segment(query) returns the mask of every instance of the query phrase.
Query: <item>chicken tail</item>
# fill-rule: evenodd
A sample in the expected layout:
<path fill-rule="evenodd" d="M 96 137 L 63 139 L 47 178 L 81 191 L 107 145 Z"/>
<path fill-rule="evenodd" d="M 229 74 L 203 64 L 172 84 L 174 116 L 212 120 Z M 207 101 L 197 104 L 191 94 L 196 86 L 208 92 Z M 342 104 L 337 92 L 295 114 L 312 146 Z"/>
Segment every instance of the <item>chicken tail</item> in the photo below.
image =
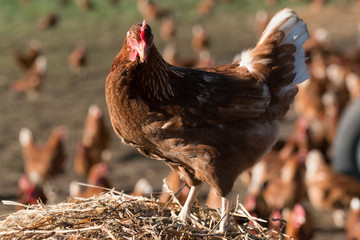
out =
<path fill-rule="evenodd" d="M 305 53 L 303 45 L 308 38 L 309 37 L 306 25 L 294 11 L 288 8 L 286 8 L 275 15 L 271 20 L 261 36 L 255 48 L 241 52 L 241 59 L 239 62 L 240 67 L 246 67 L 254 76 L 257 80 L 265 82 L 269 81 L 270 74 L 275 70 L 284 74 L 280 79 L 274 80 L 278 83 L 268 83 L 272 85 L 276 84 L 277 85 L 299 84 L 309 78 L 305 61 Z M 282 71 L 278 71 L 280 67 Z M 288 79 L 291 81 L 284 81 Z"/>
<path fill-rule="evenodd" d="M 239 62 L 240 67 L 246 67 L 248 70 L 258 81 L 268 83 L 272 96 L 268 112 L 269 117 L 274 120 L 284 116 L 288 110 L 298 90 L 295 84 L 299 84 L 309 78 L 309 74 L 305 62 L 305 52 L 303 45 L 309 36 L 306 25 L 303 21 L 293 10 L 286 8 L 275 15 L 271 20 L 261 36 L 255 48 L 242 52 Z"/>

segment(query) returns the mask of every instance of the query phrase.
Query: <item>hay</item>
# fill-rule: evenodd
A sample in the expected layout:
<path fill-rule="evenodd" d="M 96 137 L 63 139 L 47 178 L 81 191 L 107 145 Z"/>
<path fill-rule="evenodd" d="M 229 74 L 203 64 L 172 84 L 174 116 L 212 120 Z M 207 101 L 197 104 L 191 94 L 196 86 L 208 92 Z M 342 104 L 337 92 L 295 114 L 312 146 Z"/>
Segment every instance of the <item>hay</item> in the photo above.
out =
<path fill-rule="evenodd" d="M 22 210 L 13 213 L 0 222 L 0 239 L 284 239 L 284 235 L 262 227 L 256 219 L 252 218 L 240 203 L 232 213 L 233 217 L 230 224 L 230 229 L 225 235 L 216 233 L 220 217 L 219 211 L 196 204 L 192 209 L 192 222 L 188 224 L 181 223 L 176 217 L 182 207 L 173 201 L 166 203 L 160 203 L 153 197 L 148 198 L 131 196 L 115 190 L 111 190 L 98 196 L 86 199 L 80 198 L 70 199 L 65 202 L 54 205 L 45 205 L 41 203 L 27 206 Z M 18 204 L 13 202 L 3 201 L 4 204 Z M 233 219 L 242 219 L 241 223 Z"/>

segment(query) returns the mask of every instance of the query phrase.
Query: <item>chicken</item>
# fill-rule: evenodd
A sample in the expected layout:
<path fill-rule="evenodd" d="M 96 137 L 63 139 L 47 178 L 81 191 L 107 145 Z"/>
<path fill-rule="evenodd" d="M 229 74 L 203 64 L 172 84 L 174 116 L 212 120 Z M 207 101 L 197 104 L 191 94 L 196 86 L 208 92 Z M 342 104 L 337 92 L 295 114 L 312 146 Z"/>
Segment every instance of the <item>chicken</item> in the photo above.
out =
<path fill-rule="evenodd" d="M 94 8 L 94 6 L 93 2 L 92 2 L 89 0 L 76 0 L 76 4 L 79 10 L 90 10 Z"/>
<path fill-rule="evenodd" d="M 95 151 L 90 148 L 85 146 L 81 143 L 79 143 L 77 147 L 77 149 L 74 161 L 74 169 L 77 174 L 84 177 L 87 176 L 92 166 L 98 163 L 102 162 L 102 158 L 101 153 L 100 155 L 98 151 Z M 96 153 L 94 154 L 91 153 Z"/>
<path fill-rule="evenodd" d="M 292 207 L 299 202 L 305 197 L 305 190 L 303 180 L 304 169 L 303 165 L 303 161 L 306 151 L 303 145 L 304 137 L 301 132 L 295 132 L 284 144 L 281 140 L 274 146 L 270 152 L 263 156 L 263 157 L 259 162 L 255 164 L 251 171 L 245 173 L 242 175 L 247 175 L 245 184 L 249 186 L 248 195 L 244 203 L 245 208 L 253 215 L 257 217 L 268 217 L 274 210 L 278 212 L 283 209 L 288 207 Z M 241 176 L 243 181 L 245 176 Z"/>
<path fill-rule="evenodd" d="M 47 68 L 47 60 L 44 56 L 40 56 L 38 57 L 37 57 L 34 63 L 30 69 L 28 69 L 24 76 L 14 81 L 11 86 L 11 89 L 16 92 L 23 92 L 27 93 L 28 97 L 31 99 L 35 98 L 37 95 L 44 82 L 45 75 Z"/>
<path fill-rule="evenodd" d="M 86 49 L 84 44 L 79 42 L 80 43 L 77 43 L 75 47 L 68 57 L 68 62 L 70 70 L 75 73 L 79 75 L 83 73 L 85 73 L 86 63 L 87 65 Z"/>
<path fill-rule="evenodd" d="M 86 176 L 93 165 L 102 161 L 106 155 L 110 145 L 110 133 L 107 128 L 104 122 L 102 110 L 96 105 L 91 105 L 89 108 L 87 117 L 84 124 L 83 135 L 82 142 L 78 145 L 78 149 L 76 157 L 75 156 L 74 167 L 76 173 L 82 176 Z"/>
<path fill-rule="evenodd" d="M 95 164 L 90 170 L 87 181 L 88 184 L 94 186 L 87 186 L 85 190 L 81 191 L 80 187 L 77 182 L 71 182 L 70 185 L 70 196 L 73 197 L 78 197 L 87 198 L 101 194 L 103 192 L 108 191 L 108 189 L 112 188 L 112 186 L 108 178 L 108 167 L 106 163 L 102 162 L 101 163 Z"/>
<path fill-rule="evenodd" d="M 350 205 L 350 209 L 348 217 L 346 223 L 346 227 L 347 239 L 350 240 L 359 240 L 360 238 L 360 199 L 358 198 L 353 198 L 351 201 Z"/>
<path fill-rule="evenodd" d="M 35 39 L 34 39 L 30 41 L 26 48 L 26 52 L 24 53 L 23 54 L 16 50 L 13 50 L 12 52 L 12 56 L 15 61 L 18 65 L 24 69 L 28 69 L 32 66 L 36 59 L 40 54 L 41 50 L 41 44 L 39 40 Z"/>
<path fill-rule="evenodd" d="M 313 224 L 312 217 L 309 211 L 306 210 L 302 205 L 298 204 L 296 204 L 293 209 L 289 210 L 290 209 L 285 209 L 282 214 L 284 218 L 287 222 L 286 227 L 285 234 L 291 237 L 295 240 L 307 240 L 312 238 L 314 230 L 313 229 Z"/>
<path fill-rule="evenodd" d="M 65 127 L 61 126 L 53 129 L 53 130 L 48 140 L 45 144 L 41 144 L 34 141 L 32 134 L 30 130 L 26 128 L 22 128 L 20 131 L 19 138 L 22 149 L 24 159 L 25 163 L 25 172 L 29 179 L 32 184 L 40 185 L 44 184 L 48 180 L 53 179 L 56 175 L 60 173 L 63 167 L 65 159 L 64 141 L 67 135 L 67 131 Z"/>
<path fill-rule="evenodd" d="M 119 0 L 108 0 L 109 4 L 114 5 L 118 4 Z"/>
<path fill-rule="evenodd" d="M 161 23 L 160 34 L 163 40 L 167 41 L 168 42 L 172 41 L 175 37 L 176 30 L 176 26 L 172 15 L 170 14 L 166 15 L 164 15 L 161 19 Z"/>
<path fill-rule="evenodd" d="M 210 13 L 213 9 L 215 7 L 216 1 L 217 0 L 201 0 L 197 5 L 197 13 L 201 15 L 205 15 Z"/>
<path fill-rule="evenodd" d="M 296 13 L 289 9 L 284 9 L 272 19 L 255 48 L 243 52 L 241 60 L 231 64 L 204 69 L 191 69 L 175 67 L 164 61 L 154 44 L 151 29 L 145 22 L 133 25 L 128 32 L 122 48 L 113 63 L 106 81 L 105 93 L 107 105 L 113 129 L 123 142 L 135 147 L 146 156 L 163 161 L 182 176 L 191 187 L 189 195 L 179 215 L 179 219 L 183 221 L 190 220 L 190 210 L 199 192 L 201 183 L 208 182 L 222 198 L 222 218 L 218 232 L 225 232 L 229 219 L 229 207 L 233 184 L 240 173 L 255 164 L 276 142 L 279 132 L 279 118 L 285 115 L 298 90 L 296 85 L 308 79 L 302 45 L 308 37 L 306 26 Z"/>
<path fill-rule="evenodd" d="M 338 173 L 332 170 L 325 162 L 323 154 L 318 150 L 315 149 L 310 151 L 306 159 L 306 166 L 305 181 L 307 188 L 307 192 L 310 202 L 316 209 L 334 212 L 333 216 L 336 226 L 343 226 L 343 220 L 339 213 L 342 214 L 342 210 L 348 207 L 352 198 L 355 197 L 360 197 L 360 183 L 358 180 L 347 175 Z"/>
<path fill-rule="evenodd" d="M 41 30 L 45 30 L 54 27 L 58 24 L 59 19 L 59 15 L 56 13 L 50 13 L 48 14 L 42 18 L 37 22 L 37 27 Z"/>
<path fill-rule="evenodd" d="M 295 154 L 285 161 L 284 165 L 281 169 L 280 175 L 278 179 L 274 179 L 271 181 L 269 181 L 267 185 L 263 191 L 263 196 L 266 203 L 271 209 L 276 209 L 280 210 L 286 207 L 292 208 L 295 204 L 300 202 L 304 199 L 306 194 L 303 180 L 304 178 L 304 168 L 303 161 L 300 161 L 302 157 L 297 154 Z"/>
<path fill-rule="evenodd" d="M 346 86 L 348 91 L 349 91 L 351 101 L 352 100 L 354 100 L 360 97 L 360 78 L 359 74 L 357 74 L 353 72 L 350 72 L 346 77 Z"/>
<path fill-rule="evenodd" d="M 201 52 L 201 51 L 209 48 L 209 39 L 208 34 L 204 28 L 204 27 L 198 24 L 196 25 L 194 25 L 192 29 L 192 36 L 191 45 L 192 49 L 196 52 Z"/>
<path fill-rule="evenodd" d="M 162 11 L 156 3 L 150 0 L 136 0 L 137 4 L 137 7 L 139 11 L 145 19 L 149 20 L 149 21 L 160 18 L 162 15 Z"/>
<path fill-rule="evenodd" d="M 178 53 L 175 45 L 173 44 L 167 44 L 163 51 L 163 56 L 164 58 L 169 64 L 180 67 L 193 67 L 197 64 L 197 60 L 196 57 L 192 56 L 185 58 L 180 58 L 178 55 Z"/>
<path fill-rule="evenodd" d="M 87 117 L 84 124 L 82 143 L 86 146 L 93 146 L 97 148 L 101 151 L 102 151 L 109 148 L 110 142 L 110 135 L 109 131 L 106 126 L 103 118 L 103 114 L 102 110 L 96 105 L 94 104 L 89 107 L 89 108 Z"/>
<path fill-rule="evenodd" d="M 286 165 L 287 160 L 294 157 L 298 152 L 301 147 L 301 138 L 300 133 L 297 132 L 288 138 L 286 142 L 278 141 L 269 152 L 262 157 L 260 161 L 255 164 L 249 171 L 243 173 L 243 175 L 248 174 L 246 181 L 244 181 L 244 176 L 242 176 L 243 183 L 249 187 L 249 191 L 250 195 L 254 194 L 255 195 L 262 194 L 262 192 L 269 183 L 270 181 L 279 180 L 283 166 Z"/>
<path fill-rule="evenodd" d="M 31 183 L 27 176 L 23 175 L 19 180 L 18 184 L 19 188 L 18 202 L 25 205 L 32 204 L 37 204 L 39 200 L 40 202 L 45 203 L 47 202 L 47 198 L 42 187 L 42 186 Z M 17 205 L 16 210 L 18 210 L 22 209 L 22 207 Z"/>

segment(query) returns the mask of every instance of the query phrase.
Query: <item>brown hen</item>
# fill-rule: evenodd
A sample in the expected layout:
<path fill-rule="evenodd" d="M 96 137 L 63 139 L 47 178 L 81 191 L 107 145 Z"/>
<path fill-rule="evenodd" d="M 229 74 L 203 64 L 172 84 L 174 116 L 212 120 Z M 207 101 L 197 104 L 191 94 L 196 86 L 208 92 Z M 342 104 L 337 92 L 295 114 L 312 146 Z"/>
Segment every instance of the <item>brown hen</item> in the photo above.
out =
<path fill-rule="evenodd" d="M 39 40 L 35 39 L 33 40 L 31 40 L 27 46 L 26 49 L 25 53 L 22 53 L 17 50 L 13 50 L 12 52 L 12 56 L 14 60 L 18 65 L 24 69 L 28 69 L 32 66 L 36 59 L 40 54 L 41 50 L 41 44 Z"/>
<path fill-rule="evenodd" d="M 43 187 L 30 182 L 29 178 L 25 175 L 23 175 L 19 180 L 18 184 L 19 188 L 18 202 L 25 205 L 32 204 L 37 204 L 38 202 L 39 201 L 46 204 L 47 200 L 47 198 L 44 192 Z M 22 206 L 17 206 L 15 210 L 19 210 L 23 208 Z"/>
<path fill-rule="evenodd" d="M 32 98 L 36 97 L 38 92 L 42 86 L 44 82 L 45 75 L 47 67 L 47 61 L 45 57 L 44 56 L 41 56 L 37 57 L 34 63 L 31 68 L 29 68 L 23 77 L 16 80 L 12 83 L 11 88 L 13 91 L 18 92 L 23 92 L 28 94 L 28 97 Z"/>
<path fill-rule="evenodd" d="M 350 240 L 359 240 L 360 238 L 360 199 L 358 198 L 354 198 L 351 200 L 349 214 L 346 223 L 346 227 L 347 239 Z"/>
<path fill-rule="evenodd" d="M 70 185 L 70 196 L 75 197 L 89 198 L 90 197 L 96 196 L 104 192 L 108 191 L 109 188 L 113 188 L 108 178 L 108 167 L 106 163 L 102 162 L 103 163 L 98 163 L 92 166 L 89 172 L 88 176 L 87 183 L 93 186 L 87 186 L 86 189 L 82 190 L 81 191 L 80 187 L 77 182 L 71 182 Z"/>
<path fill-rule="evenodd" d="M 74 168 L 77 174 L 82 176 L 86 176 L 93 165 L 102 161 L 106 152 L 109 148 L 110 144 L 110 134 L 108 129 L 104 122 L 102 110 L 96 105 L 90 105 L 88 112 L 84 125 L 82 142 L 78 146 L 77 152 L 74 163 Z"/>
<path fill-rule="evenodd" d="M 68 62 L 70 70 L 75 73 L 79 75 L 85 72 L 85 70 L 87 62 L 87 57 L 85 45 L 84 43 L 78 42 L 75 47 L 72 51 L 68 57 Z"/>
<path fill-rule="evenodd" d="M 52 179 L 61 172 L 63 167 L 66 155 L 64 149 L 64 139 L 66 139 L 67 131 L 65 127 L 61 126 L 61 127 L 54 128 L 47 142 L 44 144 L 39 143 L 34 141 L 32 134 L 30 130 L 26 128 L 21 129 L 20 133 L 19 138 L 22 148 L 23 155 L 25 163 L 25 173 L 29 178 L 30 182 L 34 184 L 40 185 L 44 184 L 48 180 Z"/>
<path fill-rule="evenodd" d="M 306 159 L 306 166 L 305 181 L 307 189 L 307 194 L 311 203 L 316 209 L 328 211 L 335 213 L 334 217 L 335 224 L 338 226 L 343 226 L 343 221 L 342 216 L 338 215 L 336 213 L 341 213 L 342 210 L 348 208 L 353 197 L 360 197 L 360 182 L 356 179 L 344 174 L 337 173 L 328 166 L 325 161 L 324 156 L 319 150 L 313 149 L 315 150 L 310 151 Z"/>
<path fill-rule="evenodd" d="M 285 9 L 277 14 L 271 21 L 254 49 L 243 51 L 240 61 L 226 65 L 203 69 L 192 69 L 175 67 L 164 61 L 154 44 L 150 26 L 144 22 L 133 25 L 128 32 L 122 48 L 116 57 L 106 81 L 106 100 L 113 128 L 122 141 L 135 147 L 146 156 L 163 161 L 182 176 L 191 187 L 189 196 L 178 217 L 183 221 L 190 219 L 190 210 L 199 192 L 199 185 L 203 182 L 209 183 L 222 198 L 222 218 L 219 231 L 224 233 L 229 219 L 229 209 L 232 187 L 239 174 L 254 164 L 264 154 L 269 151 L 278 138 L 279 130 L 278 119 L 285 115 L 298 90 L 295 85 L 304 81 L 308 78 L 302 45 L 308 38 L 306 26 L 296 13 L 289 9 Z"/>
<path fill-rule="evenodd" d="M 313 221 L 311 213 L 305 209 L 302 205 L 298 204 L 296 204 L 291 210 L 286 208 L 283 212 L 284 219 L 287 221 L 286 227 L 285 234 L 291 237 L 295 240 L 307 240 L 312 238 L 314 233 L 313 225 Z"/>

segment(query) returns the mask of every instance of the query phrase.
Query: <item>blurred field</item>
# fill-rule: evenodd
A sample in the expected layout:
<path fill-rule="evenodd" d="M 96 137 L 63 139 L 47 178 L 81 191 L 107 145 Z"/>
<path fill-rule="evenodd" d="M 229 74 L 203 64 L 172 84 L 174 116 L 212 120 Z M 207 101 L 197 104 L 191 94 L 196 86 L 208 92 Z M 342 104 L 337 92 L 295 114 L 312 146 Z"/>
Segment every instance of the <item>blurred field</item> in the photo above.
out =
<path fill-rule="evenodd" d="M 67 6 L 61 7 L 57 1 L 33 0 L 27 5 L 15 0 L 1 0 L 0 5 L 0 120 L 0 200 L 15 200 L 17 195 L 17 181 L 23 170 L 23 161 L 18 138 L 19 130 L 24 126 L 32 130 L 36 139 L 41 139 L 45 141 L 53 127 L 64 124 L 69 130 L 69 135 L 66 141 L 67 159 L 65 171 L 55 182 L 59 190 L 59 201 L 63 201 L 68 195 L 68 185 L 71 180 L 87 181 L 76 176 L 72 168 L 72 163 L 77 143 L 81 138 L 83 124 L 89 105 L 96 103 L 104 110 L 109 128 L 110 122 L 107 115 L 104 96 L 104 83 L 110 67 L 115 56 L 121 48 L 127 31 L 131 25 L 143 19 L 137 10 L 135 1 L 127 0 L 120 0 L 118 4 L 113 6 L 102 0 L 93 1 L 95 6 L 94 10 L 84 11 L 78 10 L 74 1 L 70 1 Z M 210 51 L 217 64 L 229 63 L 235 54 L 246 48 L 252 47 L 257 41 L 254 17 L 257 10 L 267 8 L 263 1 L 236 1 L 226 4 L 220 2 L 211 14 L 200 17 L 196 12 L 197 1 L 183 0 L 181 1 L 157 1 L 161 7 L 174 10 L 177 27 L 177 46 L 181 56 L 187 56 L 191 54 L 190 42 L 192 25 L 200 22 L 209 31 L 211 44 Z M 331 42 L 336 47 L 344 51 L 353 48 L 358 37 L 357 27 L 360 20 L 360 11 L 348 3 L 333 2 L 319 12 L 311 11 L 305 1 L 281 1 L 278 5 L 268 10 L 271 14 L 284 7 L 292 7 L 308 24 L 310 30 L 320 26 L 328 30 Z M 137 179 L 147 177 L 157 192 L 161 190 L 162 179 L 168 174 L 168 168 L 163 164 L 153 160 L 148 160 L 132 149 L 124 146 L 113 134 L 111 170 L 110 180 L 118 190 L 131 191 Z M 25 95 L 12 92 L 9 87 L 12 82 L 24 73 L 10 57 L 11 49 L 24 50 L 28 41 L 35 38 L 39 39 L 44 47 L 42 51 L 48 60 L 48 69 L 44 86 L 38 98 L 32 101 L 28 100 Z M 68 69 L 67 58 L 75 43 L 80 40 L 85 41 L 89 59 L 87 74 L 83 76 L 74 75 Z M 57 12 L 60 17 L 58 25 L 54 28 L 43 31 L 36 29 L 36 22 L 48 12 Z M 343 239 L 342 230 L 333 229 L 328 215 L 320 214 L 318 227 L 331 229 L 332 239 Z M 159 36 L 160 21 L 149 21 L 154 33 L 156 46 L 162 51 L 164 43 Z M 284 120 L 283 135 L 287 135 L 291 130 L 294 114 L 290 112 L 288 118 Z M 12 211 L 11 207 L 0 205 L 0 214 Z M 317 240 L 326 235 L 325 230 L 320 230 Z"/>

